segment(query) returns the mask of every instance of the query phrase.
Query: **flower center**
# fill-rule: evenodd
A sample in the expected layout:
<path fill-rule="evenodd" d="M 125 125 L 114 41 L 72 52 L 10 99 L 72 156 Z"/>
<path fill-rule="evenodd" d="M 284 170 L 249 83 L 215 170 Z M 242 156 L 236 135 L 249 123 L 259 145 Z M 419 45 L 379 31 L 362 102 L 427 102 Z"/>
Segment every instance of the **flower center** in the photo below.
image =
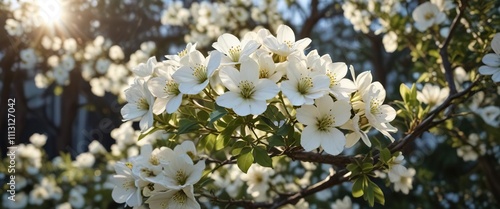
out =
<path fill-rule="evenodd" d="M 207 70 L 206 66 L 199 64 L 197 64 L 194 69 L 193 76 L 198 80 L 199 84 L 203 83 L 204 82 L 208 79 L 207 74 Z"/>
<path fill-rule="evenodd" d="M 308 93 L 309 91 L 313 86 L 312 78 L 307 76 L 308 77 L 301 77 L 298 83 L 297 89 L 299 93 L 303 94 L 303 95 Z"/>
<path fill-rule="evenodd" d="M 179 52 L 178 51 L 178 56 L 182 58 L 183 57 L 186 55 L 187 55 L 187 49 L 185 49 L 183 50 Z"/>
<path fill-rule="evenodd" d="M 137 105 L 138 109 L 143 110 L 147 110 L 149 109 L 149 105 L 146 99 L 145 98 L 141 98 L 137 101 Z"/>
<path fill-rule="evenodd" d="M 180 190 L 172 196 L 172 200 L 173 200 L 178 203 L 183 205 L 185 204 L 187 200 L 187 196 L 184 192 L 183 190 Z"/>
<path fill-rule="evenodd" d="M 143 168 L 142 167 L 141 172 L 143 175 L 143 176 L 148 177 L 152 177 L 156 176 L 156 175 L 153 170 L 151 170 L 147 168 Z"/>
<path fill-rule="evenodd" d="M 125 165 L 130 169 L 132 169 L 133 168 L 133 164 L 130 162 L 126 162 Z"/>
<path fill-rule="evenodd" d="M 277 63 L 281 63 L 287 61 L 287 56 L 284 56 L 274 53 L 272 56 L 274 62 Z"/>
<path fill-rule="evenodd" d="M 374 115 L 380 113 L 379 106 L 380 106 L 380 102 L 376 99 L 374 99 L 370 101 L 370 113 Z"/>
<path fill-rule="evenodd" d="M 424 19 L 428 21 L 434 18 L 435 17 L 434 13 L 427 13 L 424 15 Z"/>
<path fill-rule="evenodd" d="M 168 82 L 167 80 L 166 86 L 164 88 L 164 92 L 170 95 L 179 95 L 180 93 L 179 88 L 178 90 L 179 84 L 173 80 L 169 80 Z"/>
<path fill-rule="evenodd" d="M 328 132 L 333 126 L 335 122 L 335 120 L 333 116 L 330 115 L 326 115 L 320 118 L 317 118 L 317 123 L 316 123 L 318 131 L 324 132 Z"/>
<path fill-rule="evenodd" d="M 229 49 L 228 54 L 231 59 L 235 62 L 239 61 L 241 51 L 241 47 L 239 45 L 237 46 L 233 46 Z"/>
<path fill-rule="evenodd" d="M 336 80 L 336 73 L 332 73 L 330 72 L 326 74 L 328 75 L 326 76 L 328 76 L 330 80 L 330 84 L 329 87 L 331 88 L 336 85 L 337 85 Z"/>
<path fill-rule="evenodd" d="M 153 165 L 159 165 L 159 159 L 155 156 L 151 156 L 149 160 L 149 162 Z"/>
<path fill-rule="evenodd" d="M 411 185 L 412 178 L 407 177 L 405 176 L 401 176 L 400 181 L 402 184 L 407 185 Z"/>
<path fill-rule="evenodd" d="M 238 86 L 241 91 L 240 94 L 241 95 L 243 99 L 248 99 L 252 98 L 252 96 L 255 91 L 255 87 L 253 83 L 245 80 L 246 81 L 241 81 Z"/>
<path fill-rule="evenodd" d="M 135 188 L 135 181 L 133 179 L 129 179 L 129 180 L 123 182 L 122 186 L 127 192 L 130 188 L 131 189 Z"/>
<path fill-rule="evenodd" d="M 270 74 L 269 76 L 270 73 L 269 70 L 265 68 L 261 68 L 259 71 L 259 78 L 269 78 Z"/>
<path fill-rule="evenodd" d="M 287 47 L 291 49 L 293 47 L 294 43 L 292 43 L 292 41 L 285 40 L 284 42 L 287 46 Z"/>
<path fill-rule="evenodd" d="M 257 184 L 262 183 L 264 180 L 264 178 L 262 174 L 260 173 L 256 173 L 254 177 L 256 185 Z"/>
<path fill-rule="evenodd" d="M 179 185 L 184 185 L 186 183 L 187 177 L 186 173 L 182 170 L 178 170 L 176 173 L 176 177 L 175 175 L 176 180 Z"/>

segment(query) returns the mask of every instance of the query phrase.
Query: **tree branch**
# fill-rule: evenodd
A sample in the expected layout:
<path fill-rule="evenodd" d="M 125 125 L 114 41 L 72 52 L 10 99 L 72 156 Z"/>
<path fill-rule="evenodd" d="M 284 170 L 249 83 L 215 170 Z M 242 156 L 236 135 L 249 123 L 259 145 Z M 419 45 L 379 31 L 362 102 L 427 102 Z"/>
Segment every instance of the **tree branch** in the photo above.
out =
<path fill-rule="evenodd" d="M 449 33 L 442 45 L 438 48 L 440 48 L 439 53 L 442 60 L 442 64 L 445 71 L 445 77 L 450 89 L 450 95 L 457 93 L 457 90 L 455 85 L 453 72 L 451 64 L 449 60 L 448 55 L 447 49 L 450 42 L 458 24 L 467 6 L 467 0 L 463 0 L 465 1 L 459 1 L 460 5 L 459 6 L 459 10 L 450 27 Z"/>

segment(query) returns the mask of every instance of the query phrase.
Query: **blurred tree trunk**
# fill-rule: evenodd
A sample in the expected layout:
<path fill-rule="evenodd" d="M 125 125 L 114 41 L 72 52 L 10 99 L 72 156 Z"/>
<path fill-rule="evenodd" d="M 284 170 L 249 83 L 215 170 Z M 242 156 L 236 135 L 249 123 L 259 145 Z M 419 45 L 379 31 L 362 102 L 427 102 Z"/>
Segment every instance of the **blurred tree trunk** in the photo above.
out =
<path fill-rule="evenodd" d="M 72 133 L 73 125 L 78 109 L 79 82 L 81 78 L 79 70 L 74 69 L 70 72 L 69 77 L 70 83 L 63 88 L 63 92 L 61 96 L 61 114 L 60 127 L 59 134 L 56 139 L 57 152 L 66 151 L 64 152 L 70 151 L 72 144 L 72 140 L 73 136 Z"/>

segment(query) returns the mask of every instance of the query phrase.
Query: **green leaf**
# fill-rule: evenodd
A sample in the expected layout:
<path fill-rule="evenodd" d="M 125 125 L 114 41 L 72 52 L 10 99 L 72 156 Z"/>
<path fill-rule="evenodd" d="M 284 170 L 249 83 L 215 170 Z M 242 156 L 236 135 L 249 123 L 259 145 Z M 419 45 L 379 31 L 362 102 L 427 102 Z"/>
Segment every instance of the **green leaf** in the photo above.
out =
<path fill-rule="evenodd" d="M 212 152 L 215 147 L 216 141 L 216 135 L 212 134 L 208 134 L 199 141 L 198 145 L 200 149 L 204 149 L 208 152 Z"/>
<path fill-rule="evenodd" d="M 235 129 L 240 125 L 241 125 L 241 118 L 237 118 L 233 120 L 232 120 L 224 130 L 217 136 L 215 149 L 218 150 L 219 150 L 227 146 Z"/>
<path fill-rule="evenodd" d="M 278 129 L 277 134 L 280 136 L 284 136 L 289 135 L 287 134 L 291 131 L 289 130 L 293 130 L 291 126 L 289 124 L 285 124 L 283 125 Z"/>
<path fill-rule="evenodd" d="M 380 153 L 381 160 L 385 163 L 392 158 L 391 154 L 388 148 L 385 148 L 381 150 Z"/>
<path fill-rule="evenodd" d="M 182 118 L 184 119 L 180 119 L 179 124 L 178 134 L 190 133 L 191 132 L 195 130 L 198 130 L 200 126 L 199 125 L 197 121 L 195 121 L 188 119 Z"/>
<path fill-rule="evenodd" d="M 407 103 L 408 99 L 410 95 L 410 90 L 403 82 L 400 86 L 400 94 L 404 102 Z"/>
<path fill-rule="evenodd" d="M 269 146 L 273 147 L 278 146 L 284 146 L 285 144 L 282 136 L 277 135 L 273 135 L 268 139 L 269 143 Z"/>
<path fill-rule="evenodd" d="M 373 184 L 373 189 L 375 197 L 376 202 L 377 202 L 382 205 L 386 204 L 385 203 L 385 199 L 383 191 L 381 190 L 379 186 L 374 183 Z"/>
<path fill-rule="evenodd" d="M 227 110 L 224 108 L 217 105 L 215 105 L 214 111 L 210 113 L 209 118 L 209 124 L 213 124 L 213 123 L 227 114 Z"/>
<path fill-rule="evenodd" d="M 262 166 L 267 167 L 271 167 L 272 169 L 272 160 L 265 149 L 265 148 L 258 146 L 256 146 L 253 151 L 253 153 L 256 163 L 257 163 Z"/>
<path fill-rule="evenodd" d="M 237 158 L 237 164 L 241 171 L 245 173 L 247 173 L 248 170 L 251 165 L 253 164 L 254 160 L 253 154 L 251 148 L 244 148 L 241 153 Z"/>
<path fill-rule="evenodd" d="M 368 173 L 372 171 L 374 166 L 373 165 L 372 163 L 363 163 L 362 165 L 362 169 L 363 173 Z"/>
<path fill-rule="evenodd" d="M 375 200 L 374 195 L 373 186 L 370 184 L 365 188 L 364 192 L 365 191 L 364 199 L 368 201 L 370 207 L 373 207 L 374 205 Z"/>
<path fill-rule="evenodd" d="M 363 179 L 361 178 L 357 178 L 354 182 L 352 188 L 352 194 L 355 198 L 363 196 L 364 193 L 363 188 Z"/>
<path fill-rule="evenodd" d="M 138 142 L 139 141 L 148 135 L 152 133 L 153 133 L 159 129 L 156 127 L 154 127 L 148 131 L 144 133 L 141 133 L 138 138 Z"/>
<path fill-rule="evenodd" d="M 348 164 L 346 168 L 350 171 L 352 172 L 352 176 L 355 176 L 359 174 L 361 170 L 359 166 L 357 164 L 353 163 L 349 164 Z"/>

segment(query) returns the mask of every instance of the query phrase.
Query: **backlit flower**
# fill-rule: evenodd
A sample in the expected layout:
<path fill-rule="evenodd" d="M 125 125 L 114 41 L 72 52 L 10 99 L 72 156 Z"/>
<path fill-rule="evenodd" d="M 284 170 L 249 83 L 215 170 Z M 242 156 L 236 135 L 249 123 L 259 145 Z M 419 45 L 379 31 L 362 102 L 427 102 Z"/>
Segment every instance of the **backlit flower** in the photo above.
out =
<path fill-rule="evenodd" d="M 197 51 L 192 51 L 189 55 L 182 58 L 180 62 L 182 66 L 175 72 L 172 76 L 179 85 L 179 89 L 182 93 L 187 94 L 197 94 L 201 92 L 209 83 L 209 79 L 215 71 L 219 66 L 221 59 L 221 54 L 217 51 L 213 51 L 209 56 L 205 58 L 201 52 Z"/>
<path fill-rule="evenodd" d="M 415 21 L 415 26 L 418 30 L 422 32 L 426 30 L 430 27 L 434 25 L 438 25 L 442 23 L 446 20 L 446 14 L 439 10 L 438 6 L 430 2 L 426 2 L 422 4 L 421 4 L 413 11 L 412 16 Z"/>
<path fill-rule="evenodd" d="M 346 140 L 345 135 L 337 128 L 345 123 L 349 120 L 351 107 L 347 101 L 339 100 L 335 102 L 333 100 L 330 96 L 325 96 L 315 100 L 315 105 L 305 105 L 298 109 L 296 117 L 298 121 L 306 126 L 302 132 L 301 139 L 301 145 L 306 151 L 310 151 L 321 146 L 328 154 L 337 155 L 343 151 Z"/>
<path fill-rule="evenodd" d="M 221 62 L 225 63 L 238 63 L 249 57 L 260 45 L 259 43 L 254 40 L 244 39 L 241 41 L 235 36 L 227 33 L 220 35 L 216 42 L 211 45 L 220 52 L 226 55 Z"/>
<path fill-rule="evenodd" d="M 141 120 L 139 125 L 142 132 L 146 130 L 153 125 L 153 111 L 154 97 L 150 92 L 145 83 L 142 79 L 136 79 L 134 83 L 125 91 L 126 99 L 128 103 L 121 109 L 122 116 L 125 121 L 132 120 Z"/>
<path fill-rule="evenodd" d="M 304 63 L 298 60 L 292 59 L 288 65 L 287 72 L 288 80 L 283 81 L 281 84 L 281 89 L 283 93 L 290 101 L 292 105 L 299 106 L 305 104 L 312 105 L 315 99 L 319 98 L 328 93 L 330 82 L 329 76 L 324 75 L 310 72 L 306 67 Z"/>
<path fill-rule="evenodd" d="M 389 123 L 396 118 L 396 112 L 394 108 L 386 104 L 383 104 L 386 96 L 386 92 L 382 85 L 378 82 L 374 82 L 368 87 L 367 92 L 363 95 L 363 99 L 365 106 L 365 115 L 369 122 L 371 126 L 372 126 L 394 142 L 394 138 L 388 132 L 395 132 L 398 130 Z"/>
<path fill-rule="evenodd" d="M 273 98 L 279 91 L 278 86 L 272 81 L 268 79 L 259 79 L 259 68 L 257 63 L 250 59 L 243 62 L 242 63 L 239 71 L 233 67 L 228 66 L 222 69 L 221 70 L 219 75 L 224 86 L 229 90 L 216 99 L 217 104 L 224 107 L 231 108 L 235 111 L 235 113 L 241 116 L 250 115 L 248 114 L 258 115 L 262 113 L 266 110 L 267 106 L 266 100 Z"/>
<path fill-rule="evenodd" d="M 418 91 L 417 94 L 417 100 L 426 104 L 434 108 L 443 103 L 449 95 L 449 88 L 445 87 L 443 88 L 427 83 L 423 87 L 422 91 Z"/>
<path fill-rule="evenodd" d="M 160 192 L 153 195 L 145 201 L 149 204 L 150 208 L 161 209 L 179 208 L 199 209 L 200 207 L 199 203 L 195 199 L 193 191 L 193 186 L 189 186 L 178 190 L 168 190 L 164 192 Z"/>
<path fill-rule="evenodd" d="M 497 33 L 494 37 L 491 44 L 491 47 L 495 53 L 490 53 L 485 55 L 482 59 L 482 61 L 485 65 L 480 67 L 479 69 L 479 73 L 483 75 L 492 75 L 491 79 L 495 82 L 500 82 L 500 33 Z"/>
<path fill-rule="evenodd" d="M 266 47 L 271 51 L 276 54 L 280 56 L 282 60 L 286 60 L 285 58 L 293 52 L 298 51 L 302 51 L 311 43 L 311 39 L 307 38 L 304 38 L 297 41 L 295 39 L 295 35 L 292 29 L 288 26 L 284 25 L 279 25 L 276 32 L 276 37 L 271 35 L 267 36 L 263 41 Z"/>
<path fill-rule="evenodd" d="M 179 89 L 179 85 L 172 77 L 173 72 L 174 74 L 173 66 L 169 66 L 164 70 L 158 70 L 162 73 L 157 77 L 151 78 L 148 82 L 148 87 L 151 92 L 153 96 L 157 97 L 154 103 L 153 108 L 153 113 L 160 114 L 165 111 L 170 114 L 176 111 L 182 103 L 182 99 L 183 95 Z"/>

